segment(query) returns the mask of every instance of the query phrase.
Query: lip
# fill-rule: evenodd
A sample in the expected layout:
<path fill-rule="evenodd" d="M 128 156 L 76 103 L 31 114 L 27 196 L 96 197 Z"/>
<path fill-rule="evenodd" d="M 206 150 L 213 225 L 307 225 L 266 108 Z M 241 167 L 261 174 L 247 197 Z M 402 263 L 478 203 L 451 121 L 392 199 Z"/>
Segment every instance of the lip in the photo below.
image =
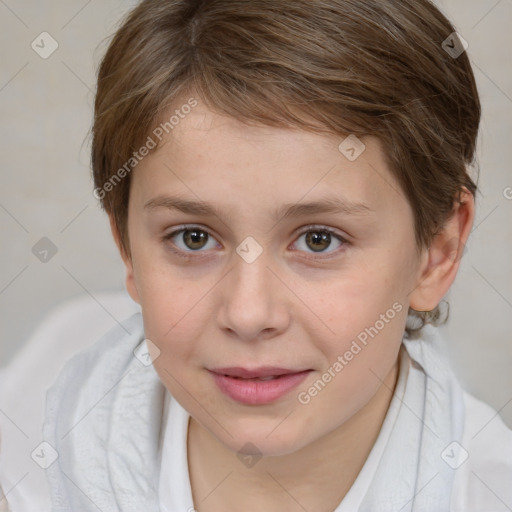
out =
<path fill-rule="evenodd" d="M 210 371 L 218 388 L 225 394 L 237 402 L 248 405 L 259 405 L 268 404 L 276 401 L 301 383 L 312 370 L 294 370 L 267 366 L 252 369 L 248 369 L 240 367 L 218 368 Z M 274 379 L 262 381 L 248 379 L 266 378 L 273 376 L 277 377 Z"/>
<path fill-rule="evenodd" d="M 217 374 L 230 376 L 231 377 L 237 377 L 246 379 L 255 378 L 263 378 L 273 376 L 278 376 L 297 373 L 305 370 L 296 370 L 270 366 L 262 366 L 251 369 L 249 369 L 242 367 L 232 367 L 218 368 L 211 370 L 213 372 Z"/>

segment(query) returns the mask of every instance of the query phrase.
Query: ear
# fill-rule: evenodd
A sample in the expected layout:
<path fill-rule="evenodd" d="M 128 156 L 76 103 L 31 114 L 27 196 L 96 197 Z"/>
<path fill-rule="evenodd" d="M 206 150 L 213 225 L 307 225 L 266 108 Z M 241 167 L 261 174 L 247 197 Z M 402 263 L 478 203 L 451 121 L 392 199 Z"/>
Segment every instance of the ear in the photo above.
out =
<path fill-rule="evenodd" d="M 112 215 L 109 215 L 110 226 L 113 237 L 117 246 L 126 269 L 126 275 L 125 282 L 126 288 L 130 296 L 136 303 L 140 304 L 140 300 L 134 277 L 134 271 L 131 256 L 127 254 L 121 242 L 121 239 L 118 227 Z"/>
<path fill-rule="evenodd" d="M 451 215 L 441 230 L 434 238 L 428 250 L 423 253 L 417 281 L 413 290 L 409 295 L 409 306 L 416 311 L 431 311 L 436 307 L 448 291 L 456 276 L 460 262 L 465 250 L 465 246 L 473 224 L 475 207 L 473 195 L 464 187 L 460 195 L 460 203 L 456 201 Z"/>

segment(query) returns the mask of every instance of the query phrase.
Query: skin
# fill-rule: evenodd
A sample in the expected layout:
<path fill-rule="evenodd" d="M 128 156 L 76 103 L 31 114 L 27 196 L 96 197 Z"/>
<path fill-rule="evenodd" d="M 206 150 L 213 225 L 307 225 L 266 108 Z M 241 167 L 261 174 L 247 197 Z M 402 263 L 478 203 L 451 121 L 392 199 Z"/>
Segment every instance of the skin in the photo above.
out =
<path fill-rule="evenodd" d="M 377 437 L 391 399 L 398 372 L 398 356 L 409 306 L 420 311 L 432 310 L 445 295 L 455 277 L 474 216 L 474 199 L 468 192 L 430 248 L 416 252 L 412 209 L 386 164 L 380 141 L 371 137 L 365 139 L 366 150 L 351 163 L 337 148 L 344 136 L 309 133 L 300 129 L 251 126 L 214 112 L 201 103 L 133 170 L 128 217 L 130 256 L 122 249 L 113 219 L 111 225 L 127 270 L 126 286 L 132 298 L 141 305 L 146 336 L 161 350 L 153 365 L 168 391 L 191 415 L 188 438 L 188 463 L 195 508 L 200 511 L 312 510 L 331 511 L 340 503 L 361 469 Z M 313 370 L 301 385 L 271 405 L 241 405 L 218 390 L 207 368 L 232 366 L 253 367 L 262 365 Z M 396 303 L 403 307 L 321 392 L 306 404 L 299 403 L 297 394 L 309 388 L 350 346 L 353 340 Z M 303 203 L 335 196 L 368 206 L 365 214 L 321 213 L 273 219 L 270 212 L 286 203 Z M 219 216 L 190 214 L 162 207 L 144 208 L 149 201 L 171 194 L 216 205 Z M 347 241 L 342 243 L 333 236 L 316 253 L 303 231 L 320 232 L 328 227 Z M 254 238 L 264 251 L 250 264 L 235 251 L 248 235 Z M 236 453 L 250 441 L 263 456 L 252 468 L 242 464 Z M 165 241 L 164 236 L 184 226 L 208 232 L 208 241 L 191 243 L 182 232 Z M 171 248 L 190 257 L 180 258 Z"/>

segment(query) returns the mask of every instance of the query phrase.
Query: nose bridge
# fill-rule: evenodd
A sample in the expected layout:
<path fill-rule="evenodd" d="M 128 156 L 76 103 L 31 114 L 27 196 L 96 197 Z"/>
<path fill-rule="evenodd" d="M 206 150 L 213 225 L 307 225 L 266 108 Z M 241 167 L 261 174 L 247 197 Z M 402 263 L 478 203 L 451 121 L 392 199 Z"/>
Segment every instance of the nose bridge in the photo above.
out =
<path fill-rule="evenodd" d="M 234 256 L 234 266 L 225 285 L 225 297 L 221 319 L 223 326 L 237 333 L 240 338 L 252 339 L 260 336 L 261 331 L 272 332 L 279 331 L 284 328 L 287 322 L 286 308 L 280 285 L 270 269 L 271 263 L 268 253 L 256 245 L 254 240 L 246 240 L 239 245 Z"/>
<path fill-rule="evenodd" d="M 235 258 L 235 266 L 233 270 L 231 278 L 230 295 L 234 304 L 247 307 L 250 303 L 259 308 L 268 308 L 273 300 L 273 293 L 275 290 L 270 281 L 274 277 L 268 267 L 270 263 L 267 253 L 262 251 L 258 255 L 253 247 L 249 246 L 249 250 L 241 244 L 237 249 L 237 254 Z"/>
<path fill-rule="evenodd" d="M 247 292 L 250 293 L 251 289 L 257 290 L 264 287 L 265 282 L 268 281 L 272 274 L 267 267 L 271 264 L 271 258 L 270 249 L 261 245 L 253 236 L 246 236 L 236 248 L 236 254 L 233 258 L 235 265 L 234 272 L 235 286 L 240 285 L 239 288 L 247 288 Z"/>

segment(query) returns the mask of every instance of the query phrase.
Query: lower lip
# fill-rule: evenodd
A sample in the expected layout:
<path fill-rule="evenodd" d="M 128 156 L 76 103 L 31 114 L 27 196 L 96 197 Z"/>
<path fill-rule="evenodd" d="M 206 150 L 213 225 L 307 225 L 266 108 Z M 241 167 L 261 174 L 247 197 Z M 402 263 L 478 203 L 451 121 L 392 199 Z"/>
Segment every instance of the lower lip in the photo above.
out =
<path fill-rule="evenodd" d="M 264 381 L 251 381 L 218 374 L 212 372 L 215 382 L 221 391 L 237 402 L 249 405 L 259 405 L 272 403 L 280 398 L 304 381 L 304 380 L 310 372 L 310 370 L 297 373 L 284 375 L 275 379 Z"/>

